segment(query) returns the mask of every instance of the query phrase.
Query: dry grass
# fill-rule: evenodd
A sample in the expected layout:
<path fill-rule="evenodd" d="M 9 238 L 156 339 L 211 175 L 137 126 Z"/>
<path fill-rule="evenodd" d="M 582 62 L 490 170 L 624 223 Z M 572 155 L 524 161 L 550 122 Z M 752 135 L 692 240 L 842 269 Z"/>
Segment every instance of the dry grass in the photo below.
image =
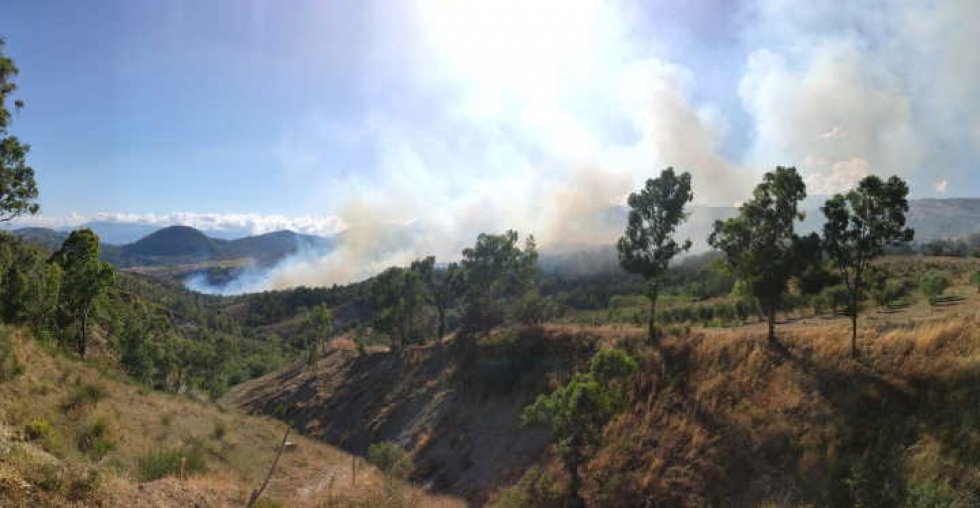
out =
<path fill-rule="evenodd" d="M 281 423 L 228 410 L 181 396 L 152 392 L 121 380 L 110 379 L 88 365 L 45 351 L 18 331 L 4 330 L 24 372 L 0 385 L 0 494 L 0 505 L 60 506 L 73 503 L 119 506 L 242 506 L 252 488 L 259 484 L 271 463 L 285 427 Z M 376 470 L 359 459 L 356 484 L 351 477 L 352 456 L 324 444 L 297 436 L 289 438 L 296 445 L 285 453 L 265 495 L 283 506 L 461 506 L 455 499 L 430 496 L 414 488 L 384 479 Z M 138 484 L 140 459 L 158 450 L 182 450 L 199 452 L 206 460 L 207 472 L 178 478 L 170 477 L 147 483 Z M 93 454 L 96 438 L 112 442 Z"/>
<path fill-rule="evenodd" d="M 607 429 L 607 445 L 588 466 L 587 494 L 592 501 L 603 506 L 640 506 L 654 500 L 667 505 L 740 504 L 890 505 L 905 502 L 951 506 L 972 506 L 980 489 L 980 383 L 980 316 L 968 305 L 956 316 L 947 315 L 924 321 L 882 323 L 862 330 L 862 358 L 856 361 L 849 357 L 849 328 L 843 323 L 783 327 L 779 347 L 766 345 L 763 334 L 751 328 L 697 331 L 692 337 L 668 339 L 660 350 L 641 349 L 642 373 L 635 378 L 631 408 Z"/>

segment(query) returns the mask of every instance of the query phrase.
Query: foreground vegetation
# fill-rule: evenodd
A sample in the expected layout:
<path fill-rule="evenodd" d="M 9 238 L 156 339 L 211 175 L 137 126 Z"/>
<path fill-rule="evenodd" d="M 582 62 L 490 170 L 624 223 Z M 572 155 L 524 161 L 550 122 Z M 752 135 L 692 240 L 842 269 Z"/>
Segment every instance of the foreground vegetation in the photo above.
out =
<path fill-rule="evenodd" d="M 253 417 L 179 396 L 151 392 L 119 375 L 103 371 L 39 345 L 22 331 L 5 326 L 0 331 L 0 477 L 0 504 L 14 506 L 242 506 L 268 473 L 283 433 L 283 425 L 272 420 Z M 296 437 L 283 455 L 263 497 L 265 506 L 458 506 L 452 499 L 427 496 L 358 459 L 314 441 Z"/>

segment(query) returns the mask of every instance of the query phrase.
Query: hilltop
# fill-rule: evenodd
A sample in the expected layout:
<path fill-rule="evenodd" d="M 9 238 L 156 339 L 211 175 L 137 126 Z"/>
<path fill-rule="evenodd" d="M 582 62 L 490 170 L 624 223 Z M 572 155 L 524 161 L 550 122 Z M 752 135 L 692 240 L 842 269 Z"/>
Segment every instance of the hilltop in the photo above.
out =
<path fill-rule="evenodd" d="M 331 246 L 330 239 L 287 231 L 279 231 L 231 240 L 213 238 L 194 228 L 186 226 L 171 226 L 154 232 L 133 243 L 120 246 L 118 252 L 107 256 L 107 260 L 121 267 L 175 265 L 238 259 L 246 259 L 258 264 L 271 264 L 302 249 L 311 249 L 323 252 Z"/>
<path fill-rule="evenodd" d="M 187 226 L 172 226 L 156 230 L 132 243 L 116 245 L 102 241 L 102 258 L 118 267 L 149 274 L 165 279 L 182 281 L 192 276 L 200 275 L 217 284 L 234 278 L 244 269 L 250 267 L 269 267 L 289 256 L 302 252 L 326 253 L 336 245 L 334 239 L 284 230 L 234 239 L 214 238 L 197 229 Z M 14 234 L 27 241 L 41 246 L 50 251 L 57 250 L 69 233 L 48 228 L 30 227 L 13 230 Z"/>

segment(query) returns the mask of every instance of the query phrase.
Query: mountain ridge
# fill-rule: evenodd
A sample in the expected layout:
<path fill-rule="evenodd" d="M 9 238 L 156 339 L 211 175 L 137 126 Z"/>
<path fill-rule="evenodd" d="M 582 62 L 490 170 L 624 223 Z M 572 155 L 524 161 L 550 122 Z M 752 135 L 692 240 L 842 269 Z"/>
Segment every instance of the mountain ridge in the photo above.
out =
<path fill-rule="evenodd" d="M 259 264 L 272 264 L 302 249 L 329 250 L 335 242 L 330 238 L 300 233 L 289 230 L 281 230 L 230 240 L 211 237 L 204 232 L 190 226 L 176 225 L 159 229 L 133 242 L 121 245 L 103 242 L 103 259 L 121 268 L 144 266 L 179 265 L 211 261 L 247 258 Z M 11 232 L 28 241 L 38 244 L 55 251 L 68 236 L 68 232 L 40 227 L 24 227 Z"/>

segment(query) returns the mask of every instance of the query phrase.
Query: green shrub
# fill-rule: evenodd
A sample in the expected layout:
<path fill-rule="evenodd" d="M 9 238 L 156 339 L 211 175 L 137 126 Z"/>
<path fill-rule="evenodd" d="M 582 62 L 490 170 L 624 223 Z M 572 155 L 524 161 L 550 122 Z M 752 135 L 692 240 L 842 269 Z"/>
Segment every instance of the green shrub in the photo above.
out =
<path fill-rule="evenodd" d="M 939 483 L 927 481 L 928 482 L 915 482 L 909 485 L 906 506 L 937 508 L 955 508 L 961 506 L 966 506 L 970 505 L 962 499 L 957 494 L 946 482 Z"/>
<path fill-rule="evenodd" d="M 537 466 L 531 466 L 516 485 L 504 490 L 501 496 L 496 501 L 489 505 L 492 508 L 522 508 L 526 507 L 557 508 L 565 506 L 567 497 L 563 484 Z"/>
<path fill-rule="evenodd" d="M 904 291 L 904 286 L 900 281 L 894 280 L 888 280 L 873 289 L 872 294 L 876 304 L 883 309 L 890 309 L 895 305 L 897 300 L 901 297 Z"/>
<path fill-rule="evenodd" d="M 106 420 L 99 419 L 84 428 L 77 438 L 77 445 L 79 450 L 96 460 L 100 459 L 115 447 L 115 443 L 111 439 L 109 435 L 109 426 Z"/>
<path fill-rule="evenodd" d="M 82 474 L 73 474 L 69 489 L 69 497 L 76 501 L 86 499 L 98 490 L 101 484 L 101 476 L 98 469 L 94 468 L 90 468 Z"/>
<path fill-rule="evenodd" d="M 2 339 L 0 337 L 0 382 L 9 381 L 23 373 L 23 369 L 14 353 L 12 345 L 9 339 L 10 330 L 4 330 Z"/>
<path fill-rule="evenodd" d="M 840 314 L 849 309 L 849 291 L 844 285 L 836 285 L 828 287 L 821 291 L 820 295 L 825 305 L 835 314 Z"/>
<path fill-rule="evenodd" d="M 153 450 L 138 459 L 139 480 L 144 482 L 155 480 L 169 476 L 187 476 L 207 470 L 205 457 L 201 447 L 188 447 L 175 449 L 161 449 Z"/>
<path fill-rule="evenodd" d="M 24 434 L 26 438 L 31 441 L 46 441 L 50 439 L 54 431 L 51 424 L 46 419 L 40 418 L 34 418 L 24 426 Z"/>
<path fill-rule="evenodd" d="M 45 463 L 46 464 L 38 464 L 31 472 L 29 479 L 31 483 L 41 490 L 47 492 L 58 492 L 64 487 L 65 481 L 63 471 L 57 465 Z"/>
<path fill-rule="evenodd" d="M 368 451 L 367 460 L 378 468 L 386 475 L 403 478 L 407 477 L 411 472 L 412 464 L 406 452 L 397 444 L 393 442 L 382 442 L 373 444 L 369 447 Z"/>
<path fill-rule="evenodd" d="M 923 274 L 920 280 L 920 287 L 929 300 L 930 304 L 935 304 L 938 298 L 949 286 L 949 278 L 946 273 L 936 270 L 931 270 Z"/>
<path fill-rule="evenodd" d="M 86 383 L 77 386 L 72 390 L 62 407 L 67 411 L 95 405 L 100 401 L 104 399 L 107 395 L 105 388 L 99 385 L 90 383 Z"/>
<path fill-rule="evenodd" d="M 522 324 L 529 325 L 541 324 L 551 318 L 555 314 L 552 303 L 541 295 L 537 289 L 532 289 L 525 293 L 515 304 L 512 312 L 514 320 Z"/>

